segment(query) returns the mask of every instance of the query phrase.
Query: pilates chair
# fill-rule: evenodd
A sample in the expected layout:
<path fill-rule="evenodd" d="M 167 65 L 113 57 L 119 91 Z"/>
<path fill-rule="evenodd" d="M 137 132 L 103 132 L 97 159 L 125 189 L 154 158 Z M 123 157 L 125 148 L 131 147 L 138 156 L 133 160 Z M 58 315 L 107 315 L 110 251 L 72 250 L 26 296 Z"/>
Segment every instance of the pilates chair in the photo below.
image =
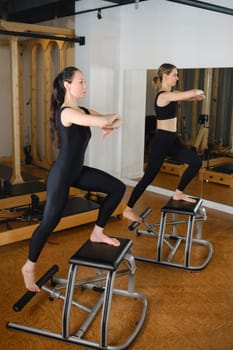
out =
<path fill-rule="evenodd" d="M 135 259 L 144 262 L 154 263 L 187 270 L 198 271 L 204 269 L 210 261 L 213 254 L 213 248 L 210 242 L 202 239 L 202 222 L 207 219 L 205 209 L 202 205 L 204 200 L 197 198 L 195 203 L 191 203 L 184 201 L 176 201 L 170 198 L 166 205 L 161 208 L 161 214 L 160 223 L 152 224 L 148 223 L 145 219 L 152 212 L 151 208 L 147 208 L 140 216 L 144 225 L 146 226 L 146 230 L 137 229 L 137 236 L 145 235 L 155 237 L 157 238 L 157 245 L 155 258 L 151 258 L 139 256 L 135 256 Z M 207 256 L 204 258 L 202 263 L 196 262 L 194 265 L 191 261 L 191 254 L 193 253 L 193 245 L 207 248 Z M 178 233 L 178 229 L 181 224 L 186 224 L 187 228 L 186 232 Z M 175 255 L 179 252 L 183 257 L 183 262 L 174 261 Z M 134 230 L 140 223 L 134 222 L 129 226 L 129 230 Z M 195 224 L 196 222 L 196 237 L 193 237 L 193 235 Z M 167 230 L 170 225 L 171 228 L 168 234 Z M 165 252 L 164 246 L 169 249 Z M 167 219 L 171 216 L 170 220 Z"/>
<path fill-rule="evenodd" d="M 127 348 L 136 338 L 142 327 L 146 316 L 147 304 L 147 299 L 141 294 L 134 291 L 134 273 L 136 269 L 134 257 L 130 254 L 130 249 L 132 245 L 132 241 L 128 239 L 118 238 L 121 243 L 119 247 L 115 247 L 99 243 L 94 243 L 88 240 L 69 260 L 70 267 L 67 279 L 53 277 L 58 270 L 58 266 L 54 265 L 37 283 L 40 288 L 50 294 L 50 299 L 58 298 L 64 300 L 61 324 L 61 333 L 57 333 L 46 329 L 41 329 L 17 323 L 11 322 L 7 322 L 7 328 L 17 330 L 50 338 L 74 344 L 96 349 L 104 349 L 119 350 Z M 141 313 L 135 321 L 135 328 L 124 343 L 118 344 L 109 344 L 109 320 L 113 295 L 131 298 L 133 301 L 138 300 L 141 305 Z M 74 300 L 73 297 L 75 287 L 79 287 L 85 289 L 98 293 L 99 296 L 92 309 Z M 71 334 L 70 317 L 72 307 L 76 307 L 87 313 L 86 319 L 81 324 L 76 332 Z M 85 338 L 85 334 L 98 313 L 101 313 L 100 322 L 100 327 L 99 342 Z M 96 276 L 85 279 L 76 279 L 78 266 L 97 269 Z M 26 304 L 31 300 L 36 293 L 28 291 L 13 307 L 15 311 L 21 311 Z M 127 275 L 128 275 L 128 290 L 114 288 L 114 281 L 116 276 Z M 126 262 L 126 269 L 117 270 L 122 262 Z M 51 279 L 51 287 L 45 285 Z M 65 295 L 59 291 L 65 287 Z M 116 323 L 115 329 L 118 328 Z"/>

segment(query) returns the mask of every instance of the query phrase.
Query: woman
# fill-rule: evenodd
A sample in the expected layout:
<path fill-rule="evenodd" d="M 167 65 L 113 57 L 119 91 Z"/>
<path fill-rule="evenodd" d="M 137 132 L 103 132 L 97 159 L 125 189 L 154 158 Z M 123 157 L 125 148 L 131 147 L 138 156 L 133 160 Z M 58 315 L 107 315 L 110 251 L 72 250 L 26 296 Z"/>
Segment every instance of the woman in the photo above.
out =
<path fill-rule="evenodd" d="M 133 208 L 135 204 L 147 187 L 154 179 L 160 170 L 166 156 L 171 156 L 172 158 L 188 165 L 181 178 L 178 186 L 173 195 L 173 200 L 182 200 L 190 202 L 195 202 L 195 200 L 185 195 L 183 191 L 197 173 L 201 166 L 201 161 L 194 150 L 188 148 L 179 141 L 176 134 L 177 128 L 177 101 L 200 101 L 205 98 L 204 91 L 196 89 L 185 91 L 172 91 L 178 80 L 178 74 L 177 69 L 173 64 L 163 63 L 158 70 L 158 75 L 153 81 L 157 94 L 155 98 L 155 112 L 157 120 L 157 129 L 151 139 L 149 147 L 149 159 L 144 174 L 142 178 L 133 190 L 124 212 L 123 215 L 130 220 L 134 221 L 141 222 L 140 217 L 134 212 Z"/>
<path fill-rule="evenodd" d="M 104 243 L 116 246 L 120 244 L 118 240 L 107 236 L 103 233 L 106 222 L 120 202 L 125 192 L 125 186 L 122 182 L 110 175 L 100 170 L 83 165 L 85 153 L 91 134 L 90 127 L 100 127 L 103 131 L 103 136 L 107 135 L 113 130 L 117 128 L 121 125 L 121 118 L 117 115 L 102 115 L 90 109 L 79 107 L 78 100 L 86 95 L 86 82 L 81 71 L 74 67 L 67 67 L 56 77 L 53 83 L 53 91 L 51 99 L 51 132 L 52 140 L 56 142 L 60 149 L 58 157 L 55 163 L 49 173 L 47 181 L 47 193 L 45 206 L 42 220 L 40 224 L 33 234 L 30 242 L 28 259 L 22 268 L 22 272 L 26 288 L 37 293 L 40 289 L 35 282 L 35 270 L 37 261 L 49 235 L 57 225 L 60 220 L 68 198 L 70 185 L 86 191 L 94 191 L 108 194 L 100 206 L 97 220 L 90 237 L 90 241 Z"/>

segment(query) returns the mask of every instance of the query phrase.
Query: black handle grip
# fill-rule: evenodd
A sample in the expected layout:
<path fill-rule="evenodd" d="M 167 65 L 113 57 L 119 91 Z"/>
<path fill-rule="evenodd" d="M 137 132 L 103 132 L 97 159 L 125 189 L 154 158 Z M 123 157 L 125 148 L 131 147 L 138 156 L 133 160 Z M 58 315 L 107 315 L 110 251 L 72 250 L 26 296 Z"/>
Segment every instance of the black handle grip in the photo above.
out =
<path fill-rule="evenodd" d="M 128 226 L 128 230 L 132 231 L 141 224 L 140 223 L 140 222 L 135 221 L 133 222 Z M 139 217 L 140 217 L 143 221 L 146 217 L 152 210 L 151 208 L 147 208 L 146 210 L 141 213 Z"/>
<path fill-rule="evenodd" d="M 133 222 L 128 226 L 128 230 L 133 231 L 136 227 L 140 225 L 140 222 L 135 221 Z"/>
<path fill-rule="evenodd" d="M 13 309 L 13 310 L 17 312 L 22 310 L 27 303 L 38 293 L 36 292 L 28 291 L 14 304 Z M 59 268 L 57 265 L 53 265 L 36 283 L 40 289 L 56 272 L 57 272 Z"/>
<path fill-rule="evenodd" d="M 140 213 L 140 218 L 143 220 L 144 219 L 151 213 L 152 209 L 151 208 L 147 208 L 141 215 Z"/>

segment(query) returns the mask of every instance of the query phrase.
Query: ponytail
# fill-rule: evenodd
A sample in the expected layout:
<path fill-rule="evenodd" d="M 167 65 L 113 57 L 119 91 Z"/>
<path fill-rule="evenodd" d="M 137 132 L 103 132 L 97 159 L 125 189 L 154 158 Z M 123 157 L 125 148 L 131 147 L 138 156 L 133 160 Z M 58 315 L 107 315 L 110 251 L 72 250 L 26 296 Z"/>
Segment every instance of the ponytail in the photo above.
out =
<path fill-rule="evenodd" d="M 152 82 L 156 92 L 158 92 L 160 89 L 161 85 L 161 81 L 159 77 L 157 76 L 154 77 Z"/>
<path fill-rule="evenodd" d="M 64 102 L 65 95 L 66 91 L 64 84 L 65 80 L 71 83 L 73 76 L 76 71 L 80 71 L 78 68 L 74 67 L 66 67 L 65 69 L 58 74 L 55 78 L 53 82 L 53 91 L 51 96 L 50 109 L 51 114 L 50 115 L 50 130 L 51 140 L 53 144 L 54 144 L 56 148 L 60 148 L 61 144 L 59 128 L 58 123 L 58 114 L 62 105 Z"/>

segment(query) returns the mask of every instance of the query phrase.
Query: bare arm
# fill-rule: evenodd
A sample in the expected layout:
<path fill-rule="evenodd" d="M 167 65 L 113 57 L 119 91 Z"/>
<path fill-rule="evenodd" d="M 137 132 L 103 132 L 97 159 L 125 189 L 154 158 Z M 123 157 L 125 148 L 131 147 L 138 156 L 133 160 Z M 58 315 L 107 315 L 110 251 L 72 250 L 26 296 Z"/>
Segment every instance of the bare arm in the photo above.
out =
<path fill-rule="evenodd" d="M 206 98 L 205 97 L 204 91 L 197 89 L 191 89 L 193 90 L 182 91 L 164 92 L 159 95 L 158 100 L 157 102 L 159 106 L 164 106 L 173 101 L 200 101 Z"/>
<path fill-rule="evenodd" d="M 71 126 L 71 124 L 75 124 L 83 126 L 88 126 L 93 127 L 91 126 L 102 128 L 109 128 L 113 129 L 120 126 L 118 126 L 121 120 L 121 119 L 117 114 L 102 115 L 92 110 L 90 110 L 90 115 L 87 114 L 82 111 L 84 110 L 71 108 L 67 108 L 63 110 L 61 117 L 62 122 L 66 127 Z"/>
<path fill-rule="evenodd" d="M 111 114 L 105 115 L 106 114 L 101 114 L 91 109 L 89 109 L 90 114 L 93 115 L 101 117 L 113 117 L 115 118 L 113 123 L 112 124 L 111 128 L 113 129 L 118 128 L 122 125 L 122 119 L 119 115 L 115 114 Z"/>

